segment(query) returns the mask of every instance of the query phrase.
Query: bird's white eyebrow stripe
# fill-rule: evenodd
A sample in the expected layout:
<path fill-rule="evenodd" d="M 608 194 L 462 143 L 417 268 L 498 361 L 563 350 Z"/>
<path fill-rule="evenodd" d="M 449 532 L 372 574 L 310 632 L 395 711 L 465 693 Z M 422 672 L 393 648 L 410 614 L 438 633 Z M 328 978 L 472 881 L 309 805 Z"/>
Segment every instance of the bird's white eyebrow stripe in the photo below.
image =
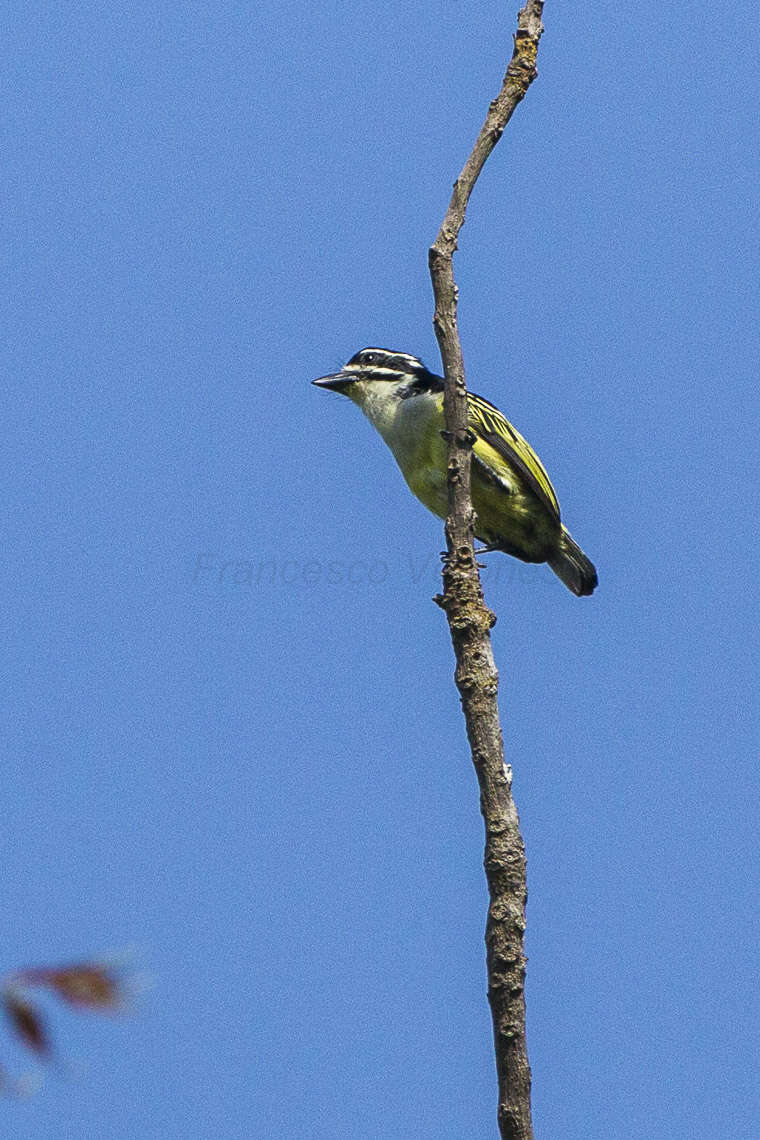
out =
<path fill-rule="evenodd" d="M 422 361 L 410 354 L 369 347 L 357 355 L 358 359 L 352 358 L 348 366 L 355 368 L 372 368 L 373 372 L 394 371 L 404 371 L 414 373 L 427 371 Z M 366 357 L 370 354 L 379 356 L 383 359 L 376 361 L 366 361 Z"/>
<path fill-rule="evenodd" d="M 402 362 L 413 371 L 418 370 L 425 367 L 424 366 L 421 361 L 417 358 L 410 355 L 398 353 L 400 354 L 394 354 L 394 360 Z"/>

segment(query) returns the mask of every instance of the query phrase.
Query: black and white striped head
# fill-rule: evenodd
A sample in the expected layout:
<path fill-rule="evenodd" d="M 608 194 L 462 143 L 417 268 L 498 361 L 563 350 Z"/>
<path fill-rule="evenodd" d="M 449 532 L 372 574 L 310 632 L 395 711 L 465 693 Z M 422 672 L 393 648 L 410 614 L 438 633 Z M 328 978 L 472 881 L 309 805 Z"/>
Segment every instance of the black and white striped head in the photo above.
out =
<path fill-rule="evenodd" d="M 318 378 L 313 381 L 315 385 L 354 396 L 351 387 L 361 382 L 364 392 L 368 385 L 393 385 L 395 395 L 400 398 L 425 392 L 441 391 L 443 387 L 442 378 L 430 372 L 421 360 L 407 353 L 375 347 L 366 347 L 352 356 L 339 372 Z"/>

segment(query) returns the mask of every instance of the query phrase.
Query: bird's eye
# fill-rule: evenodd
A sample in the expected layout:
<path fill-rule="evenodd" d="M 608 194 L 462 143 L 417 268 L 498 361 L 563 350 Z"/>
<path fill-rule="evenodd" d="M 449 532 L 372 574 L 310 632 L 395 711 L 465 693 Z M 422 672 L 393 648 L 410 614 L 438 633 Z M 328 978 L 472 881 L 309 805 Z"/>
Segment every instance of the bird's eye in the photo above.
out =
<path fill-rule="evenodd" d="M 377 353 L 371 352 L 364 354 L 363 359 L 364 364 L 373 364 L 377 363 L 378 357 Z"/>

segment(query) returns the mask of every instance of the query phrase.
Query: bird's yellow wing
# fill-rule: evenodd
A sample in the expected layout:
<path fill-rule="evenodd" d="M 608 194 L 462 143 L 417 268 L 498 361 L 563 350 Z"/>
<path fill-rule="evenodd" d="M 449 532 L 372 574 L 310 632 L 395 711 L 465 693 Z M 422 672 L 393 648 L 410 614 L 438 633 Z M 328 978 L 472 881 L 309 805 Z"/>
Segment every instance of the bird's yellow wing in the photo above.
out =
<path fill-rule="evenodd" d="M 533 449 L 497 408 L 488 401 L 472 393 L 468 393 L 468 424 L 477 438 L 473 446 L 474 455 L 498 474 L 501 468 L 507 475 L 511 469 L 517 473 L 556 519 L 560 520 L 560 509 L 556 494 L 546 471 Z"/>

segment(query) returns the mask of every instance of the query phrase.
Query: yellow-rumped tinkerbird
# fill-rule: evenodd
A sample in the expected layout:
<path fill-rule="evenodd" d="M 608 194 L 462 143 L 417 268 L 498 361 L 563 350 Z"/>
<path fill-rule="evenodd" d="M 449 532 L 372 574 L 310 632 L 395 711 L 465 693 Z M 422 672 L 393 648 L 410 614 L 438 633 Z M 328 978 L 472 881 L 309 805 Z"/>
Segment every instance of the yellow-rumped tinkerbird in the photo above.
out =
<path fill-rule="evenodd" d="M 571 536 L 561 520 L 557 497 L 544 467 L 532 448 L 496 407 L 483 398 L 468 392 L 468 426 L 473 436 L 471 490 L 475 517 L 474 533 L 489 549 L 502 551 L 525 562 L 546 563 L 576 596 L 591 595 L 598 582 L 595 567 Z M 389 446 L 413 494 L 434 514 L 445 519 L 448 509 L 447 480 L 447 450 L 443 404 L 444 381 L 413 355 L 369 346 L 356 353 L 339 372 L 315 379 L 313 384 L 342 393 L 356 403 Z"/>

